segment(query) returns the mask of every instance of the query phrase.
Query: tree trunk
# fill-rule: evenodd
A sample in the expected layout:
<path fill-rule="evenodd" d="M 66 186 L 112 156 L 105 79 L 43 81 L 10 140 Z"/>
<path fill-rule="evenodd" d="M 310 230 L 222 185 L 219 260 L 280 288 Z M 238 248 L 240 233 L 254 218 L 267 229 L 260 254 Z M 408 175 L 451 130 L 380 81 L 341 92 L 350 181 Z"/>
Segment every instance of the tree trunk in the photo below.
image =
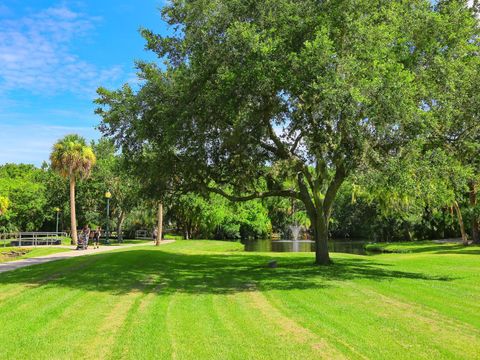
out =
<path fill-rule="evenodd" d="M 300 190 L 300 199 L 305 205 L 313 230 L 313 236 L 315 243 L 315 265 L 327 265 L 332 263 L 329 256 L 328 243 L 328 221 L 330 214 L 331 206 L 330 208 L 331 203 L 325 205 L 325 200 L 322 202 L 319 201 L 319 196 L 316 196 L 317 201 L 311 198 L 308 190 L 303 180 L 303 175 L 299 174 L 298 178 L 298 182 Z M 330 199 L 334 194 L 330 191 L 329 195 Z"/>
<path fill-rule="evenodd" d="M 188 219 L 186 220 L 185 220 L 183 224 L 184 234 L 184 238 L 187 240 L 189 240 L 191 235 L 191 225 Z"/>
<path fill-rule="evenodd" d="M 122 232 L 123 225 L 125 218 L 125 212 L 122 210 L 119 215 L 118 219 L 117 220 L 117 238 L 118 242 L 119 242 L 123 241 Z"/>
<path fill-rule="evenodd" d="M 470 206 L 471 206 L 473 210 L 472 225 L 472 237 L 473 243 L 478 244 L 480 243 L 480 222 L 478 217 L 475 211 L 476 210 L 477 202 L 477 190 L 475 181 L 470 181 L 469 185 L 470 189 L 469 197 L 470 199 Z"/>
<path fill-rule="evenodd" d="M 158 225 L 157 226 L 158 228 L 156 241 L 156 245 L 159 246 L 162 240 L 163 226 L 163 203 L 159 201 L 158 206 L 157 221 Z"/>
<path fill-rule="evenodd" d="M 461 211 L 457 202 L 458 201 L 454 201 L 453 205 L 457 214 L 459 224 L 462 238 L 463 245 L 468 245 L 468 239 L 466 234 L 462 216 Z"/>
<path fill-rule="evenodd" d="M 310 219 L 313 227 L 313 234 L 316 248 L 315 253 L 316 257 L 315 260 L 315 264 L 320 265 L 326 265 L 331 264 L 328 247 L 328 228 L 327 224 L 322 215 L 316 217 L 316 219 Z"/>
<path fill-rule="evenodd" d="M 76 219 L 75 198 L 75 178 L 72 174 L 72 176 L 70 176 L 70 205 L 71 227 L 71 232 L 72 244 L 75 245 L 77 244 L 77 228 Z"/>

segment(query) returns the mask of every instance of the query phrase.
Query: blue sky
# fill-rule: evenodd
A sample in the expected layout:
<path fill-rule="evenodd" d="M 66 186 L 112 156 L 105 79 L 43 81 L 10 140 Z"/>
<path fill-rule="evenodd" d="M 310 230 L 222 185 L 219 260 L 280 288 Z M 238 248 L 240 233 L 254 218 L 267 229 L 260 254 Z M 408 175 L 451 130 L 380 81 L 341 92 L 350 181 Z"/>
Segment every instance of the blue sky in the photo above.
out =
<path fill-rule="evenodd" d="M 94 114 L 95 89 L 99 86 L 115 88 L 126 82 L 135 82 L 134 61 L 138 59 L 154 60 L 153 54 L 144 51 L 144 43 L 138 32 L 140 26 L 146 27 L 163 34 L 168 31 L 168 26 L 161 19 L 159 9 L 166 0 L 95 0 L 66 1 L 34 0 L 0 0 L 0 164 L 11 162 L 40 164 L 48 158 L 52 145 L 56 140 L 69 133 L 78 133 L 90 140 L 99 138 L 100 134 L 94 128 L 100 121 Z"/>
<path fill-rule="evenodd" d="M 0 5 L 0 164 L 11 162 L 40 164 L 48 158 L 52 145 L 57 139 L 69 133 L 78 133 L 89 139 L 97 139 L 100 135 L 95 129 L 100 119 L 93 113 L 95 106 L 92 102 L 95 97 L 95 91 L 98 86 L 117 88 L 123 83 L 135 81 L 134 60 L 153 60 L 154 56 L 144 50 L 144 42 L 138 32 L 140 26 L 149 28 L 159 33 L 166 33 L 169 27 L 161 20 L 159 9 L 165 0 L 111 0 L 53 1 L 31 0 L 1 0 Z"/>

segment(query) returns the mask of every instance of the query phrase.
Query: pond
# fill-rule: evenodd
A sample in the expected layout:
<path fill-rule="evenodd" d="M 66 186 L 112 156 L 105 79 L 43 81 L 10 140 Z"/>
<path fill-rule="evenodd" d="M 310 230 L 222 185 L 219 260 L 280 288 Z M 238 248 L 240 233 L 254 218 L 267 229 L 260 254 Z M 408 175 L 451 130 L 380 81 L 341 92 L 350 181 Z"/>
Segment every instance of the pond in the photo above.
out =
<path fill-rule="evenodd" d="M 280 240 L 263 239 L 259 240 L 243 240 L 242 242 L 245 246 L 245 251 L 266 252 L 311 252 L 315 251 L 315 242 L 308 240 L 300 240 L 296 241 L 290 240 Z M 333 239 L 329 241 L 329 252 L 336 252 L 349 253 L 363 255 L 367 254 L 367 253 L 364 247 L 367 241 L 362 239 Z"/>

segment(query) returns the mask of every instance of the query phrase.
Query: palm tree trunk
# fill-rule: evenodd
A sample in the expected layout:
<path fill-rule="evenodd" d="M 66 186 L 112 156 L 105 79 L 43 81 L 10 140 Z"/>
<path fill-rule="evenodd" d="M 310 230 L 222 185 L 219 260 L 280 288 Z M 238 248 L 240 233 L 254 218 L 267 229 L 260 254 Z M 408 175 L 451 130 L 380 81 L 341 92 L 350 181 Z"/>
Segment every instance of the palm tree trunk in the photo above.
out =
<path fill-rule="evenodd" d="M 71 226 L 71 232 L 72 244 L 75 245 L 77 244 L 77 228 L 76 219 L 75 198 L 75 178 L 72 174 L 72 176 L 70 176 L 70 204 Z"/>
<path fill-rule="evenodd" d="M 158 203 L 158 210 L 157 217 L 158 226 L 157 224 L 158 229 L 156 241 L 156 245 L 159 246 L 162 240 L 163 226 L 163 203 L 161 202 Z"/>

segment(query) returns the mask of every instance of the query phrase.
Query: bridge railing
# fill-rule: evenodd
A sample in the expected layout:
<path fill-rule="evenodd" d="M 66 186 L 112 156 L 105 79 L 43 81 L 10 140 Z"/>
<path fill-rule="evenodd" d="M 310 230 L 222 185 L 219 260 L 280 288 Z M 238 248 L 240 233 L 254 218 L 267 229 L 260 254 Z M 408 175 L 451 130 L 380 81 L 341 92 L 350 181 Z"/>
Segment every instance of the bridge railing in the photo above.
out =
<path fill-rule="evenodd" d="M 135 239 L 140 240 L 151 240 L 152 238 L 152 233 L 146 230 L 138 230 L 136 231 L 135 232 Z"/>
<path fill-rule="evenodd" d="M 42 245 L 60 245 L 63 238 L 67 236 L 67 232 L 14 232 L 12 233 L 0 233 L 0 245 L 7 246 L 7 244 L 10 246 L 34 246 L 34 247 Z"/>

